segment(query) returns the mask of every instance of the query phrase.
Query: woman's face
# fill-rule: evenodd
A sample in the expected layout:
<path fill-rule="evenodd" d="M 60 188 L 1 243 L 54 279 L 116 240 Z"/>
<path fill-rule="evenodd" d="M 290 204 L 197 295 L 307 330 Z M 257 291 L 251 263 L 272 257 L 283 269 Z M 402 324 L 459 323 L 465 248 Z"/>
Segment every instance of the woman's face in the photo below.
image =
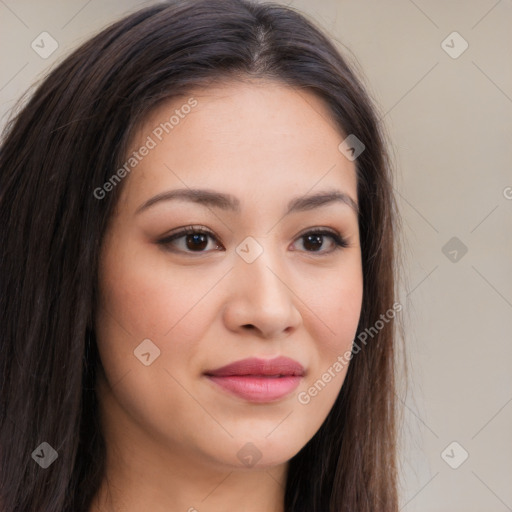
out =
<path fill-rule="evenodd" d="M 336 362 L 352 347 L 361 310 L 363 283 L 357 213 L 349 198 L 357 204 L 356 166 L 337 149 L 343 139 L 322 102 L 311 93 L 268 82 L 226 84 L 174 100 L 154 111 L 133 142 L 134 159 L 102 246 L 96 331 L 104 374 L 100 372 L 98 390 L 106 439 L 124 453 L 138 453 L 148 461 L 157 457 L 180 464 L 222 468 L 267 468 L 285 463 L 305 445 L 324 422 L 342 386 L 347 366 Z M 213 377 L 214 370 L 247 358 L 259 358 L 260 364 L 247 364 Z M 265 367 L 267 361 L 279 357 L 290 358 L 303 368 L 285 364 Z M 337 235 L 346 241 L 346 247 L 336 245 Z M 194 226 L 190 234 L 181 233 L 188 226 Z M 325 194 L 338 194 L 338 199 L 326 198 Z"/>

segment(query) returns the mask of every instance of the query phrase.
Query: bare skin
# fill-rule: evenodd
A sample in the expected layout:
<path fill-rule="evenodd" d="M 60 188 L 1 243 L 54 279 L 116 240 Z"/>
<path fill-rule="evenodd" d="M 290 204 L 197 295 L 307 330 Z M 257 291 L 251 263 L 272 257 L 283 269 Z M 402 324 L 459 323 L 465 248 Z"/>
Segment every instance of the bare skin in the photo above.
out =
<path fill-rule="evenodd" d="M 288 461 L 311 439 L 326 418 L 344 382 L 346 366 L 305 405 L 298 400 L 353 343 L 361 310 L 363 282 L 357 211 L 345 202 L 336 200 L 285 215 L 290 200 L 319 192 L 338 191 L 357 201 L 356 166 L 337 149 L 344 136 L 334 124 L 323 102 L 312 94 L 268 81 L 228 83 L 169 102 L 153 112 L 133 142 L 133 148 L 140 148 L 157 127 L 192 96 L 198 102 L 161 141 L 151 135 L 157 143 L 125 179 L 121 196 L 102 247 L 99 272 L 99 291 L 96 330 L 102 365 L 97 384 L 103 430 L 107 445 L 107 475 L 90 511 L 217 512 L 240 510 L 247 512 L 283 512 Z M 275 402 L 257 403 L 232 395 L 211 382 L 203 372 L 249 357 L 270 358 L 286 355 L 302 364 L 306 372 L 297 389 Z M 195 188 L 219 192 L 238 198 L 239 212 L 182 199 L 162 200 L 140 210 L 141 206 L 156 195 L 170 190 Z M 190 225 L 211 231 L 200 248 L 186 235 L 163 244 L 157 242 Z M 133 352 L 145 339 L 151 340 L 150 351 L 157 346 L 161 354 L 146 366 Z M 250 264 L 235 249 L 250 236 L 249 252 L 261 247 L 262 253 Z M 308 240 L 307 233 L 323 230 L 340 234 L 349 246 L 340 248 L 329 234 Z M 243 451 L 252 450 L 253 464 L 247 465 Z"/>

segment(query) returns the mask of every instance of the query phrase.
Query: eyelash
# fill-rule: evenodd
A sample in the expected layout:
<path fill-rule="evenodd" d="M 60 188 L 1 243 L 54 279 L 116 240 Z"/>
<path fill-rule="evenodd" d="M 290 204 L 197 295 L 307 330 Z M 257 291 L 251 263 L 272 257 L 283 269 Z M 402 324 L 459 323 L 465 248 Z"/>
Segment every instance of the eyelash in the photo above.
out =
<path fill-rule="evenodd" d="M 211 251 L 184 251 L 180 249 L 171 249 L 171 242 L 188 235 L 197 234 L 207 235 L 217 242 L 217 246 L 221 245 L 219 241 L 212 231 L 199 226 L 187 226 L 179 231 L 163 238 L 157 241 L 158 244 L 173 252 L 178 252 L 188 254 L 194 254 L 198 255 L 207 253 Z M 340 249 L 349 247 L 348 241 L 336 231 L 323 228 L 316 229 L 312 229 L 301 234 L 297 239 L 304 238 L 309 235 L 326 236 L 331 238 L 335 245 L 334 249 L 327 251 L 304 251 L 308 253 L 322 255 L 329 254 Z"/>

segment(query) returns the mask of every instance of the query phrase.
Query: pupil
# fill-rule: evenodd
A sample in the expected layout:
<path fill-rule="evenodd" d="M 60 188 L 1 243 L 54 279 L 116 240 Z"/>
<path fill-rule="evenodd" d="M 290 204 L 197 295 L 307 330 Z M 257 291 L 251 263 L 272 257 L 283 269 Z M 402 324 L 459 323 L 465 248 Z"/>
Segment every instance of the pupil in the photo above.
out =
<path fill-rule="evenodd" d="M 191 235 L 188 235 L 186 240 L 187 242 L 187 248 L 192 250 L 203 249 L 207 246 L 207 236 L 204 234 L 195 234 Z"/>
<path fill-rule="evenodd" d="M 307 245 L 312 242 L 312 246 L 309 247 L 310 248 L 312 247 L 312 250 L 315 251 L 320 249 L 322 244 L 322 235 L 309 235 L 306 237 L 306 241 L 305 245 L 308 249 Z"/>

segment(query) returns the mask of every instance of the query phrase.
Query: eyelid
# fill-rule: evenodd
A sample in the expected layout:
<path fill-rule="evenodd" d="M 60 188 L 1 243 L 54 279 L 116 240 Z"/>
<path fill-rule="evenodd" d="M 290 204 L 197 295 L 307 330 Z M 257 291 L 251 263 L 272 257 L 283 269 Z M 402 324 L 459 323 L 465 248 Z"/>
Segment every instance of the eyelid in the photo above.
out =
<path fill-rule="evenodd" d="M 187 234 L 191 232 L 195 233 L 198 232 L 210 235 L 216 239 L 215 233 L 209 229 L 201 225 L 187 225 L 177 228 L 176 228 L 167 233 L 162 237 L 163 239 L 171 237 L 175 235 L 181 234 Z"/>
<path fill-rule="evenodd" d="M 309 234 L 314 234 L 322 236 L 329 236 L 333 239 L 335 244 L 335 248 L 329 251 L 306 251 L 306 253 L 322 255 L 323 254 L 329 254 L 333 252 L 338 249 L 346 248 L 350 247 L 349 240 L 342 235 L 338 230 L 332 228 L 317 226 L 319 227 L 314 227 L 308 228 L 298 234 L 294 242 L 299 239 Z"/>
<path fill-rule="evenodd" d="M 215 241 L 217 246 L 221 246 L 223 247 L 220 241 L 217 237 L 214 232 L 204 226 L 188 225 L 172 230 L 161 238 L 157 240 L 157 244 L 165 247 L 169 250 L 180 253 L 198 256 L 202 254 L 207 254 L 211 251 L 182 251 L 178 249 L 170 249 L 171 245 L 170 244 L 173 240 L 178 239 L 189 234 L 199 233 L 207 235 Z"/>
<path fill-rule="evenodd" d="M 322 233 L 337 236 L 340 238 L 343 238 L 341 234 L 335 229 L 327 227 L 321 226 L 316 226 L 305 229 L 298 234 L 296 238 L 299 238 L 311 233 Z"/>

